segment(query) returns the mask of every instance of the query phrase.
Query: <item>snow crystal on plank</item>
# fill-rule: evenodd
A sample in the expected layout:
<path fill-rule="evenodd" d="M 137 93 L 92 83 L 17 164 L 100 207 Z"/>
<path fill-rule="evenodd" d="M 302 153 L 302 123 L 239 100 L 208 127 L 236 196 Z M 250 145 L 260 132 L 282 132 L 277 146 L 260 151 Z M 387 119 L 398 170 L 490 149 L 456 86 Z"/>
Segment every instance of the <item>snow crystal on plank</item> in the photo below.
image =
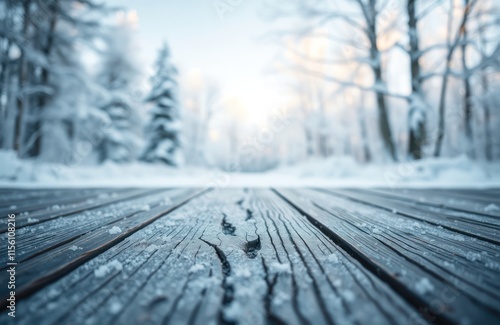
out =
<path fill-rule="evenodd" d="M 417 292 L 421 295 L 431 292 L 434 290 L 434 286 L 433 285 L 428 278 L 422 278 L 422 279 L 418 281 L 415 285 L 415 288 Z"/>
<path fill-rule="evenodd" d="M 467 251 L 466 258 L 468 260 L 474 262 L 481 259 L 481 254 L 477 252 L 469 251 L 468 253 Z"/>
<path fill-rule="evenodd" d="M 224 312 L 225 319 L 231 321 L 236 321 L 241 314 L 242 314 L 243 310 L 239 302 L 235 301 L 233 301 L 229 306 L 225 308 L 223 312 Z"/>
<path fill-rule="evenodd" d="M 108 230 L 109 234 L 113 235 L 118 234 L 122 232 L 122 229 L 121 228 L 117 226 L 113 226 L 112 228 Z"/>
<path fill-rule="evenodd" d="M 275 262 L 270 265 L 270 268 L 273 273 L 280 274 L 278 273 L 285 274 L 290 274 L 292 273 L 291 269 L 291 265 L 287 263 L 283 263 Z"/>
<path fill-rule="evenodd" d="M 251 277 L 252 273 L 251 272 L 248 268 L 240 268 L 242 267 L 235 269 L 235 275 L 238 277 L 243 278 L 247 278 Z"/>
<path fill-rule="evenodd" d="M 196 273 L 200 271 L 203 271 L 205 268 L 206 267 L 202 264 L 196 264 L 194 265 L 190 268 L 188 272 L 191 273 Z"/>
<path fill-rule="evenodd" d="M 492 204 L 487 205 L 484 209 L 485 212 L 495 212 L 500 210 L 500 208 L 496 205 L 492 203 Z"/>
<path fill-rule="evenodd" d="M 112 314 L 116 314 L 121 311 L 122 307 L 123 308 L 122 304 L 117 301 L 112 301 L 109 309 Z"/>
<path fill-rule="evenodd" d="M 338 256 L 334 253 L 331 254 L 327 256 L 327 261 L 333 264 L 338 264 L 339 262 Z"/>
<path fill-rule="evenodd" d="M 113 260 L 113 261 L 101 266 L 95 270 L 94 269 L 94 274 L 96 278 L 100 278 L 104 277 L 108 274 L 114 270 L 119 271 L 123 270 L 123 265 L 118 261 L 117 260 Z"/>

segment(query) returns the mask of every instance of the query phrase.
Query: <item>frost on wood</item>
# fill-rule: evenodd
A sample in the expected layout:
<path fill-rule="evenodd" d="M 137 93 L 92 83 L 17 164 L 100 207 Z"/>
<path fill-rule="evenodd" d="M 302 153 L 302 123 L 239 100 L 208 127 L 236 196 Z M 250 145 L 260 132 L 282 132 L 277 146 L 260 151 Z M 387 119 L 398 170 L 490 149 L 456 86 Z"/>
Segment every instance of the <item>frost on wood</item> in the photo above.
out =
<path fill-rule="evenodd" d="M 457 320 L 465 319 L 476 312 L 486 315 L 495 303 L 496 279 L 500 268 L 497 239 L 484 231 L 484 224 L 497 225 L 496 211 L 484 212 L 485 204 L 477 204 L 477 213 L 449 208 L 478 196 L 460 198 L 464 190 L 434 190 L 432 197 L 419 190 L 317 189 L 267 189 L 221 190 L 214 197 L 208 192 L 184 202 L 178 198 L 195 194 L 188 190 L 151 190 L 139 197 L 43 222 L 38 210 L 30 213 L 40 219 L 40 224 L 22 223 L 29 217 L 19 215 L 19 228 L 16 235 L 22 249 L 18 256 L 26 267 L 33 267 L 33 262 L 50 257 L 42 271 L 32 273 L 34 280 L 43 282 L 46 273 L 63 268 L 64 274 L 18 304 L 25 324 L 45 317 L 62 320 L 89 315 L 88 324 L 104 324 L 113 318 L 118 323 L 135 322 L 146 313 L 167 323 L 181 323 L 190 318 L 206 323 L 227 322 L 243 323 L 249 319 L 257 325 L 273 318 L 279 323 L 291 323 L 303 316 L 310 324 L 363 322 L 385 324 L 395 319 L 407 319 L 408 314 L 417 313 L 422 301 L 429 303 L 452 293 L 455 299 L 446 302 L 446 311 L 440 316 Z M 109 195 L 95 194 L 95 198 L 120 200 L 123 192 L 104 190 Z M 60 210 L 47 209 L 43 213 L 58 213 L 67 207 L 59 202 Z M 170 206 L 164 206 L 165 196 L 170 197 Z M 110 232 L 117 232 L 119 227 L 119 236 L 106 236 Z M 95 256 L 89 255 L 106 247 Z M 453 278 L 452 287 L 446 278 Z"/>
<path fill-rule="evenodd" d="M 122 232 L 121 228 L 117 226 L 113 226 L 112 228 L 108 230 L 109 234 L 113 235 L 118 234 Z"/>
<path fill-rule="evenodd" d="M 104 265 L 102 265 L 94 271 L 94 276 L 97 278 L 101 278 L 106 276 L 112 272 L 115 271 L 122 271 L 123 268 L 122 263 L 116 260 L 112 260 L 112 261 Z"/>

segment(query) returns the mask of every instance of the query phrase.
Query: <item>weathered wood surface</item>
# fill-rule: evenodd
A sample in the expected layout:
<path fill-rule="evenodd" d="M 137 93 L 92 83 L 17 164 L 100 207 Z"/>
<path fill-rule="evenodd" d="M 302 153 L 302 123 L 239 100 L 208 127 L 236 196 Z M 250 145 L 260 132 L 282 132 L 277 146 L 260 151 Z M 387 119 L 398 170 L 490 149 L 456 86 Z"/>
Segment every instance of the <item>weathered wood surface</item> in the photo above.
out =
<path fill-rule="evenodd" d="M 229 189 L 225 190 L 169 189 L 55 189 L 51 190 L 10 190 L 0 192 L 0 243 L 0 267 L 2 308 L 0 324 L 351 324 L 500 323 L 500 190 L 485 190 L 293 189 Z M 17 219 L 16 321 L 6 315 L 5 304 L 8 291 L 6 285 L 7 247 L 6 214 L 15 212 Z"/>

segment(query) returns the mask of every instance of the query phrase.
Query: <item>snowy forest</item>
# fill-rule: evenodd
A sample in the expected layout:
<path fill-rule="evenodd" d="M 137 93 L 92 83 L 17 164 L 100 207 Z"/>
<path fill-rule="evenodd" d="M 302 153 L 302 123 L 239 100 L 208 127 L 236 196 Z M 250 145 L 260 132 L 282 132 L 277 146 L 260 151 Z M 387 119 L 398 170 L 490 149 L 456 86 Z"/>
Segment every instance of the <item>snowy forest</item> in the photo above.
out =
<path fill-rule="evenodd" d="M 169 40 L 158 35 L 154 62 L 142 62 L 136 55 L 140 48 L 136 33 L 137 12 L 92 0 L 0 0 L 0 150 L 3 159 L 71 166 L 125 165 L 132 163 L 163 165 L 179 168 L 188 166 L 245 172 L 258 172 L 335 157 L 348 157 L 360 164 L 388 164 L 425 159 L 463 156 L 476 161 L 498 161 L 500 156 L 500 6 L 496 0 L 311 0 L 271 1 L 260 3 L 259 14 L 269 30 L 259 39 L 272 47 L 275 53 L 265 72 L 278 76 L 281 83 L 277 89 L 286 100 L 272 110 L 248 103 L 246 108 L 225 96 L 225 90 L 214 75 L 200 74 L 191 80 L 185 72 L 190 62 L 183 62 Z M 245 9 L 219 1 L 211 4 L 213 18 Z M 266 96 L 253 89 L 245 89 L 254 97 L 266 102 Z M 192 49 L 202 55 L 204 48 Z"/>

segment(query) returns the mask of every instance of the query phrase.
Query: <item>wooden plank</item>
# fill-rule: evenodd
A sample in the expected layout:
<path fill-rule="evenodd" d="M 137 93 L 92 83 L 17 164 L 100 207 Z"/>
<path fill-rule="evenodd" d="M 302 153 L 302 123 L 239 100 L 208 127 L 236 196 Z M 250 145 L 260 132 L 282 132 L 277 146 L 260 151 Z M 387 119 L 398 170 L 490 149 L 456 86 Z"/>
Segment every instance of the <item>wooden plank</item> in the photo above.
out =
<path fill-rule="evenodd" d="M 40 225 L 33 225 L 29 227 L 16 231 L 16 244 L 23 249 L 16 252 L 16 259 L 18 263 L 22 263 L 36 256 L 70 242 L 85 234 L 100 228 L 109 226 L 124 218 L 130 217 L 146 209 L 148 210 L 158 206 L 168 200 L 170 195 L 175 196 L 178 191 L 166 191 L 162 192 L 147 192 L 149 195 L 145 197 L 140 197 L 123 202 L 99 208 L 79 214 L 65 216 L 64 219 L 52 219 Z M 4 271 L 7 267 L 7 247 L 3 245 L 0 249 L 0 272 Z"/>
<path fill-rule="evenodd" d="M 162 216 L 184 204 L 197 195 L 199 195 L 200 191 L 194 190 L 186 190 L 184 194 L 180 195 L 172 199 L 172 203 L 152 209 L 118 221 L 111 225 L 121 228 L 122 231 L 118 233 L 110 232 L 109 228 L 99 228 L 77 239 L 30 259 L 18 266 L 16 298 L 21 299 L 35 292 L 49 283 L 55 281 L 61 276 L 66 274 L 80 265 L 101 253 Z M 5 287 L 0 289 L 0 295 L 3 299 L 0 305 L 5 308 L 8 289 Z M 74 251 L 69 249 L 74 246 L 82 248 Z M 44 267 L 43 272 L 39 269 L 42 264 Z M 6 275 L 4 271 L 1 276 L 5 279 Z"/>
<path fill-rule="evenodd" d="M 27 226 L 31 226 L 61 217 L 90 210 L 104 206 L 146 195 L 159 192 L 159 189 L 152 190 L 148 189 L 139 189 L 126 192 L 119 195 L 111 195 L 111 197 L 104 197 L 98 200 L 94 200 L 81 203 L 59 209 L 53 209 L 45 211 L 37 211 L 32 213 L 17 215 L 16 218 L 16 228 L 20 229 Z M 0 234 L 7 232 L 7 221 L 4 217 L 0 222 Z"/>
<path fill-rule="evenodd" d="M 500 197 L 496 195 L 488 194 L 492 191 L 463 190 L 457 189 L 458 190 L 450 189 L 445 190 L 441 189 L 428 189 L 424 190 L 420 189 L 416 189 L 411 191 L 413 191 L 418 193 L 427 194 L 427 196 L 438 195 L 445 198 L 452 198 L 458 201 L 463 200 L 471 203 L 476 202 L 486 205 L 493 203 L 500 204 Z"/>
<path fill-rule="evenodd" d="M 382 281 L 354 259 L 280 198 L 268 190 L 225 190 L 214 196 L 207 194 L 158 219 L 27 299 L 20 302 L 18 314 L 26 324 L 42 319 L 49 323 L 66 323 L 78 319 L 93 323 L 188 323 L 193 324 L 226 323 L 322 324 L 345 323 L 396 323 L 413 312 L 409 304 Z M 113 268 L 102 277 L 95 277 L 95 271 L 110 264 L 114 259 L 120 263 L 121 269 Z"/>
<path fill-rule="evenodd" d="M 320 191 L 351 200 L 396 213 L 413 219 L 419 221 L 423 221 L 465 235 L 471 236 L 481 240 L 487 241 L 497 245 L 500 244 L 500 227 L 494 224 L 487 224 L 482 222 L 474 221 L 469 218 L 462 218 L 455 216 L 451 216 L 444 213 L 440 213 L 423 208 L 404 201 L 392 200 L 360 192 L 354 193 L 348 190 L 334 190 L 320 189 Z"/>
<path fill-rule="evenodd" d="M 197 237 L 201 236 L 203 229 L 211 220 L 206 206 L 200 199 L 194 199 L 193 202 L 181 207 L 175 211 L 162 217 L 126 239 L 131 244 L 118 252 L 113 249 L 104 252 L 102 256 L 90 261 L 67 276 L 70 280 L 59 281 L 45 291 L 56 290 L 58 294 L 50 298 L 41 292 L 29 299 L 30 303 L 37 311 L 38 316 L 30 314 L 28 321 L 42 317 L 53 323 L 65 323 L 77 317 L 98 323 L 122 322 L 127 323 L 141 322 L 150 323 L 154 321 L 159 322 L 168 315 L 173 308 L 178 295 L 185 290 L 195 290 L 199 286 L 185 287 L 186 280 L 195 276 L 205 281 L 207 275 L 200 271 L 196 274 L 187 272 L 197 260 L 197 255 L 211 253 L 208 248 L 204 249 Z M 112 260 L 118 260 L 124 267 L 120 270 L 114 270 L 103 276 L 95 277 L 95 270 L 107 265 Z M 54 310 L 46 307 L 49 302 L 61 304 L 61 308 Z M 217 281 L 209 281 L 205 284 L 213 285 Z"/>
<path fill-rule="evenodd" d="M 495 282 L 498 276 L 494 265 L 500 262 L 497 251 L 499 246 L 464 236 L 458 236 L 454 233 L 432 227 L 422 222 L 416 222 L 408 218 L 378 210 L 351 203 L 343 199 L 321 196 L 327 201 L 322 201 L 321 209 L 333 209 L 340 206 L 349 211 L 350 221 L 357 224 L 365 224 L 365 227 L 373 227 L 381 231 L 397 245 L 403 245 L 408 250 L 415 250 L 427 260 L 445 269 L 456 277 L 471 283 L 472 287 L 468 289 L 473 291 L 475 287 L 480 293 L 489 292 L 494 296 L 500 297 L 497 292 L 500 288 L 500 283 Z M 485 297 L 485 300 L 490 300 L 490 297 Z M 316 193 L 311 194 L 316 198 Z"/>
<path fill-rule="evenodd" d="M 338 202 L 329 195 L 310 191 L 279 190 L 279 192 L 289 203 L 293 205 L 324 233 L 346 250 L 374 274 L 378 276 L 414 306 L 416 310 L 425 311 L 425 316 L 440 322 L 453 323 L 472 321 L 486 322 L 499 319 L 500 313 L 497 294 L 491 291 L 482 293 L 477 287 L 473 292 L 468 292 L 474 285 L 444 269 L 442 265 L 436 265 L 427 259 L 425 255 L 408 245 L 404 245 L 404 237 L 399 237 L 396 243 L 386 234 L 396 235 L 395 221 L 385 223 L 386 228 L 378 228 L 373 222 L 382 217 L 383 213 L 372 214 L 370 223 L 360 223 L 363 214 L 352 210 L 358 205 L 353 204 L 347 205 L 348 209 L 344 209 L 341 203 L 333 205 L 328 202 Z M 498 272 L 492 272 L 494 281 L 498 279 Z M 449 302 L 442 298 L 443 293 L 450 297 Z M 427 231 L 433 227 L 426 227 Z M 483 245 L 492 245 L 487 242 Z"/>
<path fill-rule="evenodd" d="M 436 213 L 447 216 L 453 220 L 466 220 L 471 223 L 477 223 L 483 226 L 494 229 L 500 229 L 500 218 L 492 214 L 482 212 L 476 212 L 471 209 L 467 210 L 451 207 L 445 204 L 439 204 L 433 203 L 419 195 L 417 200 L 406 196 L 389 193 L 384 191 L 360 189 L 355 191 L 351 190 L 347 191 L 355 195 L 358 193 L 379 197 L 393 202 L 400 203 L 409 204 L 409 206 L 432 213 Z"/>
<path fill-rule="evenodd" d="M 31 256 L 18 266 L 18 321 L 27 324 L 39 323 L 150 324 L 180 323 L 197 324 L 343 324 L 458 323 L 477 322 L 494 323 L 500 321 L 500 264 L 499 245 L 462 233 L 438 225 L 448 222 L 455 227 L 485 221 L 484 229 L 498 222 L 490 216 L 474 215 L 420 203 L 379 192 L 364 191 L 362 199 L 352 200 L 353 191 L 337 193 L 314 190 L 231 189 L 208 192 L 198 196 L 188 190 L 172 190 L 166 193 L 173 203 L 164 206 L 156 205 L 161 194 L 151 192 L 95 209 L 105 214 L 90 214 L 81 220 L 75 215 L 24 227 L 18 240 L 33 247 L 24 257 Z M 407 215 L 393 209 L 397 206 L 418 209 Z M 108 230 L 115 225 L 122 229 L 122 233 L 110 234 Z M 32 237 L 28 232 L 41 226 L 45 227 Z M 9 320 L 3 312 L 0 316 L 1 324 Z M 457 226 L 450 221 L 455 217 L 462 222 Z M 48 242 L 49 250 L 36 251 Z M 147 204 L 151 210 L 137 212 Z M 426 218 L 438 218 L 432 225 Z M 71 238 L 71 242 L 63 243 L 61 238 Z M 65 219 L 73 222 L 56 225 Z"/>
<path fill-rule="evenodd" d="M 252 306 L 248 309 L 242 308 L 240 314 L 224 321 L 242 322 L 248 316 L 262 321 L 266 319 L 278 323 L 305 324 L 324 324 L 352 322 L 368 322 L 367 316 L 370 315 L 372 322 L 393 323 L 411 313 L 410 306 L 379 279 L 359 266 L 361 265 L 314 227 L 294 209 L 268 190 L 256 191 L 250 190 L 240 206 L 225 212 L 226 220 L 235 228 L 234 235 L 214 236 L 221 241 L 212 241 L 224 254 L 232 272 L 238 274 L 237 268 L 243 266 L 252 271 L 248 279 L 253 279 L 247 287 L 256 288 L 252 296 L 254 300 L 259 299 L 261 304 L 257 306 L 246 300 L 239 300 L 237 294 L 228 308 L 235 304 L 239 306 Z M 248 245 L 259 238 L 259 245 L 251 245 L 259 248 L 255 258 L 250 258 L 255 254 L 248 254 Z M 240 280 L 235 282 L 234 291 L 239 292 Z M 260 277 L 251 278 L 255 274 L 261 274 Z M 380 296 L 386 297 L 380 304 Z M 366 314 L 355 312 L 362 309 Z M 367 288 L 373 289 L 371 293 Z"/>
<path fill-rule="evenodd" d="M 413 202 L 416 204 L 426 205 L 440 208 L 444 208 L 466 213 L 480 214 L 485 216 L 498 217 L 500 216 L 500 209 L 496 210 L 490 199 L 486 203 L 473 200 L 470 197 L 458 199 L 447 195 L 450 191 L 420 191 L 404 189 L 364 189 L 360 191 L 367 191 L 374 194 L 389 196 L 400 200 Z M 493 194 L 490 189 L 489 191 L 479 191 L 480 195 L 487 195 L 485 193 L 491 194 L 493 196 L 497 196 L 500 194 Z"/>
<path fill-rule="evenodd" d="M 70 194 L 74 194 L 83 193 L 87 194 L 111 191 L 110 189 L 48 189 L 44 190 L 28 189 L 12 189 L 10 190 L 4 190 L 0 195 L 0 207 L 4 208 L 21 205 L 27 203 L 38 201 L 45 199 L 50 199 L 59 197 L 65 195 Z"/>
<path fill-rule="evenodd" d="M 94 200 L 102 198 L 107 195 L 109 196 L 110 192 L 101 190 L 93 191 L 79 190 L 81 191 L 67 191 L 53 196 L 36 199 L 31 198 L 27 200 L 19 201 L 15 203 L 11 202 L 8 206 L 0 207 L 0 215 L 3 216 L 9 213 L 13 213 L 17 214 L 41 210 L 56 208 L 58 209 L 65 206 L 82 202 L 86 202 L 88 200 Z M 122 192 L 126 192 L 128 190 L 117 190 L 112 192 L 118 194 Z"/>

